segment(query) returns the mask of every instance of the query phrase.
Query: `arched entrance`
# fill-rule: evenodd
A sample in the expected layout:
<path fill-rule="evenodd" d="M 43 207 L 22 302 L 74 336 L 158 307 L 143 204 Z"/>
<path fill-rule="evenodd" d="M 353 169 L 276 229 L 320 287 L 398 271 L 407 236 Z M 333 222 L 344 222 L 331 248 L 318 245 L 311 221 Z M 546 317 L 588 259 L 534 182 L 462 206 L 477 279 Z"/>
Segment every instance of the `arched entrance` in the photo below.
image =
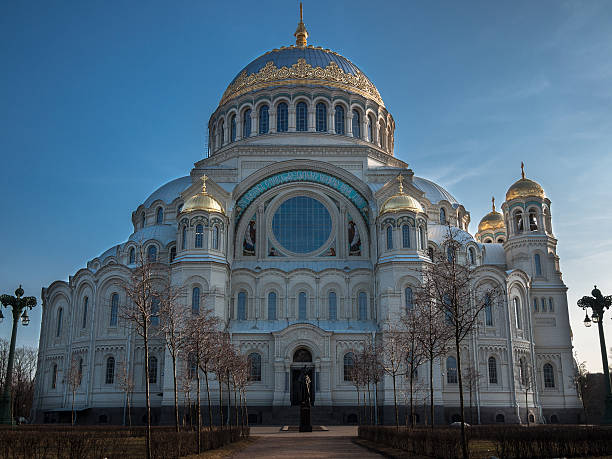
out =
<path fill-rule="evenodd" d="M 291 406 L 300 405 L 306 396 L 306 381 L 309 380 L 310 400 L 312 406 L 314 404 L 315 392 L 315 375 L 314 366 L 312 362 L 312 354 L 307 348 L 299 348 L 294 352 L 291 367 Z"/>

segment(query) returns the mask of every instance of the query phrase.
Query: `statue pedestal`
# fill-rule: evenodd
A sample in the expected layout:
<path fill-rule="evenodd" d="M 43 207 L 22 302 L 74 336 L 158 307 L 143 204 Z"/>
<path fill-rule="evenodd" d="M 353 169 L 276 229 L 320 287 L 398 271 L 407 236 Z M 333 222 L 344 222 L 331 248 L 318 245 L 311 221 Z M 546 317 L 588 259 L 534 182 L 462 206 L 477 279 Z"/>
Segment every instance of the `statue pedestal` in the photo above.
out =
<path fill-rule="evenodd" d="M 299 432 L 312 432 L 311 415 L 310 411 L 311 407 L 306 403 L 302 403 L 300 407 L 300 419 Z"/>

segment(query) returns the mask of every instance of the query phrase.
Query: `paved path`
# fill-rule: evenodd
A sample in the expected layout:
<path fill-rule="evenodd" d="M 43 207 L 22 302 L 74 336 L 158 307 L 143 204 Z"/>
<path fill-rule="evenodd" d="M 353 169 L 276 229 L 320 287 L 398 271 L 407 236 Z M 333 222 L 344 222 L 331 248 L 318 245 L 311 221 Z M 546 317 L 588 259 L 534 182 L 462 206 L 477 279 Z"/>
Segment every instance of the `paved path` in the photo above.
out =
<path fill-rule="evenodd" d="M 356 437 L 357 427 L 335 426 L 330 426 L 328 432 L 297 433 L 299 432 L 280 432 L 280 427 L 251 427 L 251 436 L 259 438 L 254 443 L 232 457 L 237 459 L 256 458 L 268 458 L 272 459 L 283 458 L 360 458 L 376 458 L 383 457 L 351 442 L 352 438 Z"/>

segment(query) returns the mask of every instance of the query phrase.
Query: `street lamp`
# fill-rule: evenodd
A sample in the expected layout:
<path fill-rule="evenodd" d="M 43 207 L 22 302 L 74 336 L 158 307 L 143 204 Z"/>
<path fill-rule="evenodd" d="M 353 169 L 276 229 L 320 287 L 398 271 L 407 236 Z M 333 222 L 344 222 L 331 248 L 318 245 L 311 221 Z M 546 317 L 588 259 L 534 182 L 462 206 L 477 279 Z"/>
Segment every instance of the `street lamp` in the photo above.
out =
<path fill-rule="evenodd" d="M 603 318 L 605 310 L 609 309 L 612 304 L 612 296 L 608 296 L 604 297 L 596 285 L 591 292 L 592 296 L 585 296 L 577 302 L 578 306 L 586 311 L 586 316 L 584 322 L 585 326 L 590 327 L 591 322 L 596 323 L 598 327 L 605 384 L 606 389 L 605 412 L 602 420 L 602 424 L 612 424 L 612 393 L 605 340 L 603 326 Z M 589 319 L 587 308 L 592 309 L 591 319 Z"/>
<path fill-rule="evenodd" d="M 4 389 L 0 401 L 0 424 L 13 424 L 11 408 L 11 386 L 17 329 L 17 325 L 20 317 L 24 326 L 27 326 L 30 320 L 27 313 L 27 309 L 33 308 L 37 302 L 35 297 L 23 297 L 24 291 L 21 286 L 15 291 L 15 296 L 4 294 L 0 296 L 0 302 L 5 308 L 12 307 L 13 323 L 9 355 L 6 372 Z M 4 317 L 0 308 L 0 319 L 1 321 Z"/>

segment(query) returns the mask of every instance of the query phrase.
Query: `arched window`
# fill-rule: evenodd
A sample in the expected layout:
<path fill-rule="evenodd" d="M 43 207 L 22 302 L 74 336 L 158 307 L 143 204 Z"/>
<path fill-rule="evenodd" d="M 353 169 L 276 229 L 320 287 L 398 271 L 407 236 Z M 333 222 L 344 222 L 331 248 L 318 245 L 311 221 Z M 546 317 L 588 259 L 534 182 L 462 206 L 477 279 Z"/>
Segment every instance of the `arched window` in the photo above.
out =
<path fill-rule="evenodd" d="M 424 250 L 426 242 L 425 234 L 425 230 L 423 226 L 419 227 L 419 236 L 420 240 L 419 241 L 419 248 L 422 250 Z M 433 256 L 432 259 L 433 261 Z"/>
<path fill-rule="evenodd" d="M 548 300 L 549 306 L 549 312 L 554 312 L 554 307 L 553 298 L 551 297 L 550 296 Z"/>
<path fill-rule="evenodd" d="M 444 208 L 440 208 L 440 214 L 439 216 L 440 224 L 445 224 L 447 223 L 446 218 L 446 212 Z"/>
<path fill-rule="evenodd" d="M 497 414 L 495 419 L 497 423 L 503 423 L 505 422 L 505 418 L 504 414 L 500 414 L 502 413 L 498 414 Z"/>
<path fill-rule="evenodd" d="M 176 257 L 176 246 L 172 246 L 170 249 L 170 253 L 169 258 L 170 263 L 172 263 Z"/>
<path fill-rule="evenodd" d="M 448 294 L 444 294 L 442 299 L 443 301 L 443 308 L 445 316 L 445 321 L 449 324 L 453 324 L 453 317 L 454 319 L 453 308 L 451 298 Z"/>
<path fill-rule="evenodd" d="M 428 247 L 427 252 L 430 259 L 432 262 L 434 259 L 434 251 L 433 247 Z"/>
<path fill-rule="evenodd" d="M 262 105 L 259 110 L 259 134 L 267 134 L 269 130 L 269 107 L 266 105 Z"/>
<path fill-rule="evenodd" d="M 250 137 L 251 133 L 251 109 L 247 109 L 244 113 L 243 118 L 243 133 L 242 138 L 246 138 Z"/>
<path fill-rule="evenodd" d="M 537 231 L 538 229 L 537 219 L 537 215 L 536 211 L 532 209 L 532 210 L 529 211 L 529 225 L 530 231 Z"/>
<path fill-rule="evenodd" d="M 87 323 L 88 307 L 88 297 L 86 297 L 84 298 L 83 307 L 82 326 L 82 328 L 86 328 Z"/>
<path fill-rule="evenodd" d="M 485 322 L 486 326 L 493 326 L 493 320 L 492 303 L 492 299 L 490 295 L 486 293 L 484 301 L 485 303 L 484 307 L 485 315 Z"/>
<path fill-rule="evenodd" d="M 539 312 L 539 308 L 538 299 L 534 297 L 533 302 L 534 311 L 535 313 Z M 545 310 L 542 311 L 545 312 Z"/>
<path fill-rule="evenodd" d="M 149 356 L 148 363 L 148 379 L 150 384 L 156 384 L 157 382 L 158 359 L 154 356 Z"/>
<path fill-rule="evenodd" d="M 193 316 L 194 315 L 198 315 L 200 311 L 200 288 L 195 286 L 192 290 L 192 303 L 191 307 Z"/>
<path fill-rule="evenodd" d="M 141 228 L 144 228 L 145 227 L 146 217 L 144 211 L 141 216 Z"/>
<path fill-rule="evenodd" d="M 220 140 L 219 144 L 220 148 L 224 143 L 225 141 L 224 134 L 224 121 L 221 121 L 219 128 L 219 134 Z"/>
<path fill-rule="evenodd" d="M 328 298 L 329 316 L 329 320 L 337 320 L 337 297 L 335 292 L 329 292 Z"/>
<path fill-rule="evenodd" d="M 195 243 L 195 248 L 202 248 L 203 246 L 203 226 L 202 224 L 198 224 L 197 226 L 196 224 Z"/>
<path fill-rule="evenodd" d="M 301 320 L 305 320 L 307 315 L 307 297 L 305 292 L 300 292 L 298 296 L 298 318 Z"/>
<path fill-rule="evenodd" d="M 411 245 L 410 240 L 410 227 L 408 224 L 404 224 L 403 226 L 402 224 L 402 242 L 403 248 L 410 248 Z"/>
<path fill-rule="evenodd" d="M 352 131 L 353 137 L 357 138 L 361 138 L 360 128 L 361 126 L 360 114 L 357 110 L 353 110 L 352 112 L 353 116 L 352 121 Z"/>
<path fill-rule="evenodd" d="M 384 127 L 381 125 L 379 129 L 379 138 L 380 146 L 383 150 L 385 147 L 385 143 L 386 137 L 384 133 Z"/>
<path fill-rule="evenodd" d="M 358 295 L 358 308 L 359 320 L 367 320 L 367 296 L 365 292 L 360 292 Z"/>
<path fill-rule="evenodd" d="M 458 384 L 457 365 L 456 358 L 450 355 L 446 360 L 447 382 L 449 384 Z"/>
<path fill-rule="evenodd" d="M 61 334 L 62 328 L 63 312 L 63 308 L 60 307 L 58 310 L 57 316 L 56 333 L 56 337 L 59 337 Z"/>
<path fill-rule="evenodd" d="M 316 132 L 327 132 L 327 106 L 321 102 L 316 104 Z"/>
<path fill-rule="evenodd" d="M 555 382 L 553 366 L 549 363 L 545 363 L 543 367 L 544 383 L 544 387 L 547 388 L 554 388 L 555 386 Z"/>
<path fill-rule="evenodd" d="M 268 295 L 268 320 L 276 320 L 277 318 L 277 296 L 275 292 L 270 292 Z"/>
<path fill-rule="evenodd" d="M 246 320 L 246 307 L 247 297 L 246 292 L 242 291 L 238 293 L 238 306 L 237 308 L 238 320 Z"/>
<path fill-rule="evenodd" d="M 516 321 L 515 322 L 517 330 L 522 328 L 521 317 L 521 308 L 520 301 L 518 297 L 515 297 L 514 300 L 515 313 L 515 317 Z"/>
<path fill-rule="evenodd" d="M 234 115 L 232 115 L 230 123 L 230 136 L 231 142 L 235 142 L 237 133 L 236 132 L 236 116 Z"/>
<path fill-rule="evenodd" d="M 155 326 L 159 325 L 159 318 L 160 302 L 160 298 L 156 297 L 153 297 L 151 301 L 151 317 L 150 319 L 151 325 Z"/>
<path fill-rule="evenodd" d="M 217 225 L 213 226 L 212 235 L 212 248 L 216 250 L 220 249 L 219 248 L 219 229 Z"/>
<path fill-rule="evenodd" d="M 447 258 L 448 262 L 453 263 L 455 260 L 455 251 L 453 247 L 452 246 L 448 246 L 447 249 Z"/>
<path fill-rule="evenodd" d="M 196 376 L 197 372 L 197 360 L 194 353 L 190 352 L 188 355 L 187 361 L 188 369 L 188 378 L 193 380 Z"/>
<path fill-rule="evenodd" d="M 355 362 L 355 358 L 353 352 L 349 352 L 344 355 L 343 362 L 343 377 L 344 381 L 351 381 L 353 374 Z"/>
<path fill-rule="evenodd" d="M 389 250 L 393 249 L 393 229 L 391 225 L 390 225 L 386 227 L 386 244 L 387 250 Z"/>
<path fill-rule="evenodd" d="M 308 119 L 307 106 L 305 102 L 299 102 L 296 106 L 296 130 L 302 132 L 307 131 L 308 127 Z"/>
<path fill-rule="evenodd" d="M 248 381 L 261 381 L 261 355 L 257 353 L 252 353 L 248 355 L 249 369 L 249 374 Z"/>
<path fill-rule="evenodd" d="M 156 262 L 157 256 L 157 247 L 154 245 L 150 245 L 147 250 L 147 258 L 148 262 L 152 263 Z"/>
<path fill-rule="evenodd" d="M 373 121 L 371 116 L 368 116 L 367 130 L 368 140 L 367 138 L 368 141 L 373 142 Z"/>
<path fill-rule="evenodd" d="M 345 133 L 345 115 L 344 108 L 340 105 L 336 105 L 335 110 L 335 118 L 334 116 L 335 124 L 335 130 L 336 134 L 339 134 L 344 135 Z"/>
<path fill-rule="evenodd" d="M 105 384 L 114 384 L 115 364 L 115 360 L 113 356 L 107 358 L 106 365 L 105 380 Z"/>
<path fill-rule="evenodd" d="M 413 300 L 413 292 L 411 287 L 406 287 L 405 290 L 405 307 L 407 312 L 408 312 L 412 311 L 414 307 Z"/>
<path fill-rule="evenodd" d="M 55 389 L 57 385 L 57 364 L 54 363 L 52 367 L 51 387 L 53 389 Z"/>
<path fill-rule="evenodd" d="M 288 132 L 288 105 L 284 102 L 280 102 L 277 107 L 277 132 Z"/>
<path fill-rule="evenodd" d="M 216 126 L 214 126 L 212 131 L 211 142 L 213 146 L 213 148 L 217 148 L 218 147 L 218 143 Z"/>
<path fill-rule="evenodd" d="M 113 293 L 111 297 L 111 303 L 110 320 L 109 325 L 111 326 L 115 326 L 117 325 L 118 313 L 118 309 L 119 297 L 117 293 Z"/>
<path fill-rule="evenodd" d="M 134 264 L 135 262 L 135 250 L 132 246 L 129 251 L 129 259 L 128 264 Z"/>
<path fill-rule="evenodd" d="M 468 251 L 469 257 L 469 261 L 471 265 L 475 265 L 476 263 L 475 249 L 472 247 L 470 247 Z"/>
<path fill-rule="evenodd" d="M 523 217 L 522 212 L 518 211 L 515 215 L 515 228 L 517 233 L 522 233 L 524 228 L 523 221 Z"/>
<path fill-rule="evenodd" d="M 488 365 L 489 383 L 492 384 L 496 384 L 498 383 L 497 370 L 496 360 L 493 356 L 488 359 Z"/>
<path fill-rule="evenodd" d="M 187 234 L 187 228 L 188 227 L 184 226 L 182 228 L 181 248 L 183 250 L 187 249 L 186 248 Z"/>
<path fill-rule="evenodd" d="M 541 258 L 539 254 L 535 254 L 534 256 L 535 270 L 536 276 L 542 276 L 542 269 L 541 262 Z"/>
<path fill-rule="evenodd" d="M 156 213 L 156 224 L 162 224 L 163 222 L 163 209 L 162 207 L 158 207 Z"/>

